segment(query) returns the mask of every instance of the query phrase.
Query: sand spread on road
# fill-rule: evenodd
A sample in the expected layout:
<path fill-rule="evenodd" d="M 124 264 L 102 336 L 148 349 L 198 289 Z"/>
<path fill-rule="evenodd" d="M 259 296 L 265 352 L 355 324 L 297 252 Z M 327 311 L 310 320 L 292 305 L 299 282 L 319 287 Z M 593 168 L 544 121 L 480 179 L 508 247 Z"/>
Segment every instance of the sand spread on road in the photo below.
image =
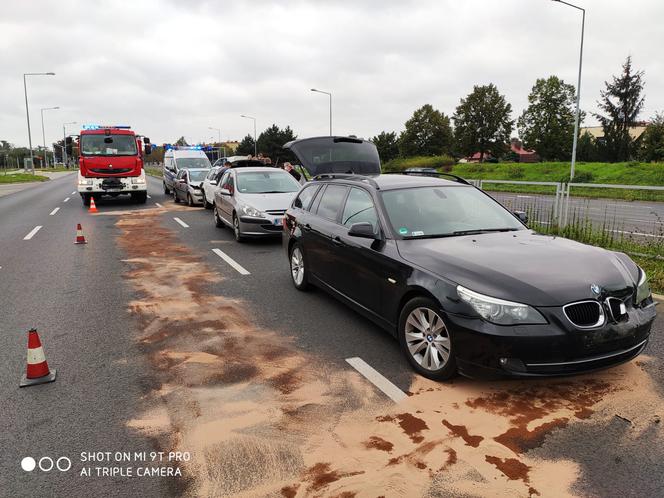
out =
<path fill-rule="evenodd" d="M 136 338 L 150 361 L 155 389 L 147 395 L 155 408 L 128 422 L 128 426 L 157 437 L 165 450 L 190 451 L 194 460 L 185 468 L 191 481 L 188 491 L 191 496 L 510 496 L 571 496 L 581 468 L 574 460 L 543 460 L 528 455 L 528 450 L 542 445 L 550 432 L 564 429 L 570 424 L 603 423 L 618 415 L 631 420 L 633 438 L 652 428 L 652 413 L 664 414 L 664 403 L 641 364 L 644 359 L 599 373 L 564 380 L 483 382 L 459 378 L 443 385 L 414 375 L 407 400 L 395 405 L 353 370 L 329 368 L 321 357 L 298 349 L 293 339 L 258 326 L 247 303 L 211 293 L 208 284 L 214 282 L 223 289 L 222 275 L 176 238 L 175 232 L 160 226 L 158 210 L 123 213 L 117 222 L 120 231 L 119 242 L 126 255 L 127 277 L 138 297 L 129 305 L 143 332 Z M 653 437 L 662 437 L 659 425 Z"/>

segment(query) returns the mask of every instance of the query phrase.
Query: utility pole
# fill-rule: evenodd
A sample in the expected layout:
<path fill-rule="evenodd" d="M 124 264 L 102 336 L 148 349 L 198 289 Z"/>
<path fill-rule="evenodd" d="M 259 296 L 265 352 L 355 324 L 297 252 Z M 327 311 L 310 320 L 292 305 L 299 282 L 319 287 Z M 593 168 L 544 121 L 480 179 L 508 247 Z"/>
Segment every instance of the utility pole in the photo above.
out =
<path fill-rule="evenodd" d="M 37 76 L 41 75 L 48 76 L 53 76 L 56 74 L 53 72 L 49 72 L 45 73 L 23 73 L 24 86 L 24 90 L 26 110 L 26 116 L 27 120 L 28 132 L 30 155 L 30 171 L 34 174 L 34 162 L 32 146 L 31 137 L 31 132 L 29 114 L 29 110 L 27 88 L 26 76 Z"/>

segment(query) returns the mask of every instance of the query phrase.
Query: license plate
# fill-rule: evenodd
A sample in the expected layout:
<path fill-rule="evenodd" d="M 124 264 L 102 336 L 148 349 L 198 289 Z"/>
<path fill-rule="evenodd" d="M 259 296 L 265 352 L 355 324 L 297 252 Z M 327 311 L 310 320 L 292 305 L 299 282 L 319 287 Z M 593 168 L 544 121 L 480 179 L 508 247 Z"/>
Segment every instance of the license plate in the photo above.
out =
<path fill-rule="evenodd" d="M 280 218 L 276 219 L 275 219 L 273 223 L 276 226 L 281 226 L 282 224 L 282 219 Z"/>

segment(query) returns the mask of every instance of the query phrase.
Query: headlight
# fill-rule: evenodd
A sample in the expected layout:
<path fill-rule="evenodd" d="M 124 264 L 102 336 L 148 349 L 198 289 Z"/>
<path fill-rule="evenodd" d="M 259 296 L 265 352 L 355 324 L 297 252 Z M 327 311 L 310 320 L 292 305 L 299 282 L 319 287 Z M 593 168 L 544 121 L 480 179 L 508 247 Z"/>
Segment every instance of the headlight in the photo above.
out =
<path fill-rule="evenodd" d="M 457 288 L 457 292 L 460 298 L 467 303 L 484 319 L 490 322 L 501 325 L 524 324 L 542 324 L 547 323 L 546 319 L 535 309 L 525 304 L 507 301 L 480 294 L 459 285 Z"/>
<path fill-rule="evenodd" d="M 649 297 L 651 294 L 651 289 L 645 271 L 639 267 L 639 280 L 637 284 L 636 303 L 639 304 Z"/>
<path fill-rule="evenodd" d="M 258 217 L 263 217 L 263 216 L 262 212 L 253 207 L 248 205 L 241 206 L 241 210 L 246 216 L 260 218 Z"/>
<path fill-rule="evenodd" d="M 145 183 L 145 179 L 142 177 L 132 177 L 131 182 L 133 184 L 143 184 Z"/>

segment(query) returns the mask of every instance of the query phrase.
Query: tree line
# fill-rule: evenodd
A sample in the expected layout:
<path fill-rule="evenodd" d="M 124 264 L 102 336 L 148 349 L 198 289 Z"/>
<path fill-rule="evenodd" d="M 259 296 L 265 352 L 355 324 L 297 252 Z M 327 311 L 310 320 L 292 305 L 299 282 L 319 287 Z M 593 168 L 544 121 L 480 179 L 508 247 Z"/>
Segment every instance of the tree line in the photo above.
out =
<path fill-rule="evenodd" d="M 571 158 L 574 129 L 576 96 L 575 87 L 556 76 L 537 79 L 528 97 L 528 105 L 516 121 L 512 117 L 512 107 L 494 84 L 476 85 L 466 97 L 462 98 L 451 117 L 427 104 L 417 109 L 406 123 L 401 133 L 383 131 L 371 139 L 376 144 L 383 162 L 399 157 L 448 155 L 455 157 L 464 157 L 479 153 L 480 162 L 488 157 L 511 159 L 509 144 L 515 125 L 524 147 L 535 150 L 543 161 L 563 161 Z M 614 162 L 638 159 L 645 161 L 664 161 L 664 114 L 655 114 L 642 136 L 634 138 L 629 130 L 640 124 L 639 118 L 644 104 L 644 71 L 633 70 L 631 56 L 623 64 L 621 74 L 606 82 L 598 104 L 600 112 L 592 114 L 601 124 L 604 136 L 597 139 L 587 132 L 580 135 L 577 148 L 577 160 Z M 580 112 L 580 121 L 585 120 L 586 112 Z"/>

